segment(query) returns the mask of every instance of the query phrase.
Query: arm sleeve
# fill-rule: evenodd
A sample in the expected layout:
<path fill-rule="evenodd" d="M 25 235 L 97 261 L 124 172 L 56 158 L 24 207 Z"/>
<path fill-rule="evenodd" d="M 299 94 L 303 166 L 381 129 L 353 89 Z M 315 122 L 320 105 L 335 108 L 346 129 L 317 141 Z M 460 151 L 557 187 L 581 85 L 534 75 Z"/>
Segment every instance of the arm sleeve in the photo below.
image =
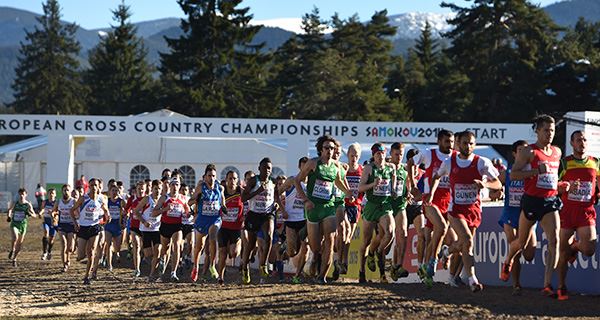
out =
<path fill-rule="evenodd" d="M 497 170 L 489 159 L 480 156 L 478 164 L 478 169 L 481 175 L 489 180 L 497 179 L 499 175 L 499 174 L 498 170 Z"/>
<path fill-rule="evenodd" d="M 438 176 L 444 176 L 449 175 L 451 167 L 451 157 L 449 157 L 449 158 L 443 161 L 440 167 L 437 172 Z"/>

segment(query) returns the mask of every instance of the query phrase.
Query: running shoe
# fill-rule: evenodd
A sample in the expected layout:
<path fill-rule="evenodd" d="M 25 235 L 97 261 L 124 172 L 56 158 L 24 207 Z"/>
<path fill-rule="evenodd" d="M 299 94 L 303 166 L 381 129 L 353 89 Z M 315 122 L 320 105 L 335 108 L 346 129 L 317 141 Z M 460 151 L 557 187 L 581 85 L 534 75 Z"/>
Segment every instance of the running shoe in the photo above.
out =
<path fill-rule="evenodd" d="M 250 272 L 248 268 L 242 270 L 242 283 L 246 285 L 250 284 L 251 283 Z"/>
<path fill-rule="evenodd" d="M 63 273 L 66 273 L 68 270 L 68 265 L 66 264 L 64 264 L 64 266 L 62 270 Z"/>
<path fill-rule="evenodd" d="M 91 275 L 90 280 L 95 280 L 99 279 L 97 277 L 97 272 L 94 270 L 92 273 L 92 277 Z"/>
<path fill-rule="evenodd" d="M 384 274 L 380 276 L 380 283 L 384 283 L 385 284 L 389 283 L 389 282 L 385 274 Z"/>
<path fill-rule="evenodd" d="M 443 266 L 444 269 L 447 270 L 449 266 L 449 248 L 448 246 L 444 244 L 438 254 L 438 258 L 441 262 Z"/>
<path fill-rule="evenodd" d="M 470 289 L 473 293 L 482 291 L 483 289 L 483 285 L 480 283 L 472 283 L 474 284 L 470 284 Z"/>
<path fill-rule="evenodd" d="M 8 255 L 8 259 L 11 260 L 12 260 L 13 251 L 11 250 Z"/>
<path fill-rule="evenodd" d="M 13 261 L 12 259 L 12 263 L 13 267 L 17 268 L 16 267 L 18 266 L 17 261 L 15 258 Z"/>
<path fill-rule="evenodd" d="M 213 279 L 218 279 L 219 277 L 218 273 L 215 266 L 213 265 L 209 267 L 209 271 L 212 278 Z"/>
<path fill-rule="evenodd" d="M 327 283 L 327 279 L 326 281 L 325 277 L 319 277 L 319 278 L 316 283 L 320 285 L 326 285 Z"/>
<path fill-rule="evenodd" d="M 217 282 L 218 282 L 218 285 L 223 286 L 224 284 L 224 280 L 220 278 L 219 278 Z"/>
<path fill-rule="evenodd" d="M 179 282 L 179 278 L 177 276 L 175 272 L 172 272 L 170 278 L 171 282 Z"/>
<path fill-rule="evenodd" d="M 399 278 L 397 271 L 400 267 L 398 266 L 392 266 L 392 267 L 390 271 L 390 276 L 391 278 L 394 282 L 398 280 Z"/>
<path fill-rule="evenodd" d="M 112 274 L 113 270 L 113 268 L 114 267 L 110 266 L 107 268 L 109 273 L 110 271 Z"/>
<path fill-rule="evenodd" d="M 191 272 L 191 273 L 190 277 L 192 282 L 197 282 L 198 278 L 198 271 L 197 267 L 194 267 Z"/>
<path fill-rule="evenodd" d="M 90 285 L 91 283 L 90 279 L 87 277 L 85 277 L 83 281 L 83 284 L 86 285 Z"/>
<path fill-rule="evenodd" d="M 521 296 L 522 292 L 522 288 L 520 286 L 517 286 L 513 287 L 512 295 L 515 296 Z"/>
<path fill-rule="evenodd" d="M 552 286 L 545 286 L 541 291 L 542 295 L 547 296 L 545 297 L 555 298 L 557 296 L 556 293 L 554 293 Z"/>
<path fill-rule="evenodd" d="M 293 276 L 291 280 L 292 283 L 295 284 L 301 284 L 302 282 L 301 278 L 298 276 Z"/>
<path fill-rule="evenodd" d="M 512 265 L 506 262 L 502 264 L 502 265 L 500 277 L 501 280 L 505 282 L 509 280 L 512 268 Z"/>
<path fill-rule="evenodd" d="M 340 266 L 338 260 L 334 261 L 334 270 L 332 275 L 332 279 L 335 281 L 339 279 L 340 271 Z"/>
<path fill-rule="evenodd" d="M 433 279 L 431 277 L 427 276 L 423 279 L 423 283 L 425 284 L 426 288 L 431 289 L 433 285 Z"/>
<path fill-rule="evenodd" d="M 268 277 L 269 275 L 269 270 L 268 265 L 264 265 L 259 268 L 260 270 L 260 276 L 264 278 Z"/>
<path fill-rule="evenodd" d="M 141 276 L 141 274 L 140 270 L 135 270 L 133 274 L 134 277 L 137 278 Z"/>
<path fill-rule="evenodd" d="M 405 278 L 409 276 L 409 271 L 400 266 L 396 271 L 397 274 L 399 278 Z"/>
<path fill-rule="evenodd" d="M 46 260 L 50 261 L 52 257 L 52 255 L 49 251 L 46 258 Z"/>
<path fill-rule="evenodd" d="M 42 262 L 43 261 L 46 260 L 47 256 L 47 253 L 43 253 L 41 257 Z"/>
<path fill-rule="evenodd" d="M 367 266 L 370 271 L 375 272 L 376 270 L 375 254 L 369 252 L 366 258 L 366 262 Z"/>
<path fill-rule="evenodd" d="M 342 263 L 341 266 L 340 270 L 340 274 L 344 275 L 347 274 L 348 268 L 348 267 L 347 263 Z"/>
<path fill-rule="evenodd" d="M 426 264 L 421 264 L 417 271 L 417 273 L 421 281 L 424 281 L 427 276 L 427 268 Z"/>
<path fill-rule="evenodd" d="M 460 286 L 457 282 L 457 277 L 451 276 L 450 276 L 448 280 L 448 282 L 449 286 L 455 288 L 459 288 Z"/>
<path fill-rule="evenodd" d="M 366 276 L 365 272 L 359 272 L 359 283 L 367 283 Z"/>
<path fill-rule="evenodd" d="M 427 266 L 427 276 L 432 279 L 435 274 L 436 269 L 437 261 L 436 259 L 431 259 L 428 265 Z"/>
<path fill-rule="evenodd" d="M 166 267 L 165 263 L 162 257 L 161 259 L 160 257 L 158 265 L 158 270 L 161 275 L 165 273 Z"/>
<path fill-rule="evenodd" d="M 564 288 L 559 288 L 557 291 L 557 299 L 561 301 L 564 301 L 569 299 L 568 293 L 566 287 L 562 287 Z"/>

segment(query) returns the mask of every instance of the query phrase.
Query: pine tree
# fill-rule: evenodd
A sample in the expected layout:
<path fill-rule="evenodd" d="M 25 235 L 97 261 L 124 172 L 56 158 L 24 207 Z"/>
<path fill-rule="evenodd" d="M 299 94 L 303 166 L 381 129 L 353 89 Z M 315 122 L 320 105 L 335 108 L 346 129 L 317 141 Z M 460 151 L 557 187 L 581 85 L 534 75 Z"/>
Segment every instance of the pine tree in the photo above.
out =
<path fill-rule="evenodd" d="M 152 69 L 146 61 L 147 50 L 145 49 L 141 38 L 136 37 L 136 28 L 130 21 L 131 14 L 128 6 L 122 2 L 113 12 L 113 20 L 117 23 L 107 35 L 103 37 L 98 45 L 90 51 L 89 60 L 91 69 L 86 72 L 84 79 L 90 89 L 89 104 L 90 113 L 95 114 L 125 115 L 141 113 L 145 111 L 151 111 L 155 106 L 152 98 L 153 88 Z"/>
<path fill-rule="evenodd" d="M 544 111 L 544 71 L 554 63 L 552 49 L 556 44 L 557 27 L 540 7 L 523 0 L 475 0 L 471 7 L 465 8 L 443 2 L 442 6 L 451 8 L 458 15 L 449 21 L 455 28 L 446 35 L 454 45 L 446 50 L 450 58 L 470 80 L 470 91 L 473 97 L 471 105 L 465 110 L 466 120 L 477 121 L 527 121 L 538 112 Z"/>
<path fill-rule="evenodd" d="M 78 26 L 75 24 L 62 25 L 60 21 L 61 16 L 58 1 L 54 0 L 48 0 L 43 5 L 43 15 L 36 19 L 39 25 L 34 27 L 34 31 L 26 31 L 26 43 L 21 43 L 19 63 L 15 71 L 16 77 L 13 86 L 15 101 L 11 104 L 15 111 L 21 113 L 28 113 L 51 114 L 58 113 L 69 114 L 86 113 L 87 109 L 84 103 L 84 99 L 86 91 L 81 81 L 77 56 L 81 48 L 75 37 Z"/>
<path fill-rule="evenodd" d="M 195 116 L 245 116 L 237 111 L 241 102 L 246 110 L 256 110 L 258 106 L 248 106 L 253 101 L 262 101 L 248 96 L 260 96 L 263 88 L 247 89 L 251 86 L 264 83 L 256 78 L 265 74 L 259 67 L 267 65 L 260 53 L 265 44 L 252 44 L 252 40 L 261 27 L 248 25 L 252 17 L 248 14 L 249 8 L 237 8 L 242 0 L 177 0 L 187 17 L 180 22 L 184 34 L 177 39 L 165 38 L 171 51 L 161 55 L 161 78 L 163 86 L 163 104 L 176 111 Z M 253 70 L 253 74 L 247 74 L 247 70 Z M 249 83 L 248 76 L 252 79 Z"/>
<path fill-rule="evenodd" d="M 424 75 L 427 80 L 433 80 L 434 76 L 434 69 L 437 62 L 437 52 L 439 45 L 437 40 L 432 37 L 431 26 L 427 20 L 425 26 L 415 44 L 414 50 L 416 54 L 419 59 L 422 66 Z"/>

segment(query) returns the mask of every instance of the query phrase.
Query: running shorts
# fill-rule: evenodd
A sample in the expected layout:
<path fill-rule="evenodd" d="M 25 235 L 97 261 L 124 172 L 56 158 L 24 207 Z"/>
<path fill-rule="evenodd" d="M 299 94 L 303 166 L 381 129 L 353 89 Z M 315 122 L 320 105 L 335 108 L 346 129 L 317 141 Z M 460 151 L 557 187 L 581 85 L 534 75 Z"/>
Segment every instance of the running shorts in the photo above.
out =
<path fill-rule="evenodd" d="M 536 197 L 523 194 L 521 201 L 521 207 L 524 213 L 526 218 L 531 221 L 541 221 L 543 217 L 547 214 L 552 212 L 559 211 L 562 207 L 562 202 L 560 198 L 556 196 L 545 198 Z"/>

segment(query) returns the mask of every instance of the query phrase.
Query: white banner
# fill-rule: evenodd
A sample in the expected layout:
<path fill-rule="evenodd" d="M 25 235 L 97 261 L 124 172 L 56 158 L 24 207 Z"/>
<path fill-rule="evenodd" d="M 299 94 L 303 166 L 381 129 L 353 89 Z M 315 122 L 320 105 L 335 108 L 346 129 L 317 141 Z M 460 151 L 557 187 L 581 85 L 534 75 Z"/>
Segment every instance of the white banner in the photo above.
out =
<path fill-rule="evenodd" d="M 273 138 L 284 138 L 299 137 L 314 139 L 326 133 L 344 141 L 368 141 L 430 143 L 435 143 L 438 132 L 442 129 L 448 129 L 456 132 L 470 129 L 475 134 L 479 144 L 511 144 L 518 139 L 531 140 L 535 138 L 530 124 L 476 123 L 363 122 L 265 119 L 207 118 L 187 118 L 177 117 L 171 118 L 146 116 L 142 117 L 128 116 L 97 116 L 21 115 L 5 114 L 0 116 L 0 135 L 53 135 L 96 136 L 145 135 L 182 137 Z"/>
<path fill-rule="evenodd" d="M 586 111 L 584 112 L 569 112 L 564 117 L 567 122 L 566 135 L 566 155 L 570 155 L 572 152 L 572 148 L 570 144 L 570 137 L 573 132 L 578 130 L 582 130 L 586 132 L 587 144 L 587 154 L 596 156 L 600 155 L 600 112 L 592 112 Z"/>

